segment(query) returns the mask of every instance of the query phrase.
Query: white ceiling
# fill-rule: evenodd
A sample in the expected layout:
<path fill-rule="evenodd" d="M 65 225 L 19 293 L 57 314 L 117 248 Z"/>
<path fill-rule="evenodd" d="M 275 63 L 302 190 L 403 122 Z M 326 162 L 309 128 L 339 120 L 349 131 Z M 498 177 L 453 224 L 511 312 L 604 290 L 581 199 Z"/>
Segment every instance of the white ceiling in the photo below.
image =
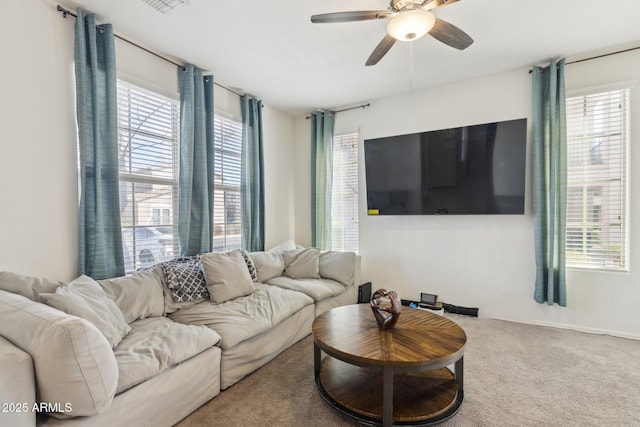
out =
<path fill-rule="evenodd" d="M 465 51 L 455 50 L 428 36 L 413 42 L 414 60 L 410 68 L 410 44 L 398 42 L 376 66 L 364 67 L 365 60 L 386 32 L 387 20 L 332 24 L 310 24 L 311 14 L 356 10 L 385 10 L 389 3 L 384 0 L 233 0 L 224 2 L 212 0 L 192 0 L 189 6 L 169 15 L 162 15 L 140 0 L 61 0 L 60 4 L 73 10 L 79 4 L 85 11 L 96 13 L 99 22 L 112 22 L 117 33 L 162 54 L 193 64 L 214 74 L 217 82 L 261 98 L 266 104 L 294 115 L 303 114 L 319 108 L 339 108 L 438 85 L 543 63 L 555 57 L 573 57 L 619 45 L 640 44 L 640 0 L 465 0 L 434 10 L 437 16 L 461 28 L 476 41 Z"/>

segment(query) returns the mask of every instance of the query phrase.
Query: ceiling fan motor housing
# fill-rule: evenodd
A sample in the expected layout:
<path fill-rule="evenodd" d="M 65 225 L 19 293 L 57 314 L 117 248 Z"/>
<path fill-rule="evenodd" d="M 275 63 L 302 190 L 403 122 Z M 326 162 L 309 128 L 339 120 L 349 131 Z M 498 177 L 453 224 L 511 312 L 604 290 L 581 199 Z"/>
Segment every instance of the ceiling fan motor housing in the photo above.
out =
<path fill-rule="evenodd" d="M 434 0 L 392 0 L 390 4 L 390 9 L 396 12 L 399 12 L 405 10 L 409 10 L 423 7 L 424 5 L 433 1 Z"/>
<path fill-rule="evenodd" d="M 431 10 L 439 7 L 447 5 L 449 3 L 454 3 L 460 0 L 391 0 L 390 6 L 390 10 L 396 12 L 400 12 L 404 10 L 419 9 Z"/>

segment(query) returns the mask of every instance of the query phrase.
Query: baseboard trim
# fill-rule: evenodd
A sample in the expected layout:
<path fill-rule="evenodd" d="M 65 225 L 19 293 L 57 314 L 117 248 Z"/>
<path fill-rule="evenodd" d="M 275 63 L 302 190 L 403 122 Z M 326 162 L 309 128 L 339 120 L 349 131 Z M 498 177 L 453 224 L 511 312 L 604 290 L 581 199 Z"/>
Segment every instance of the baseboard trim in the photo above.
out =
<path fill-rule="evenodd" d="M 528 324 L 538 326 L 552 327 L 556 328 L 600 335 L 606 335 L 616 337 L 636 340 L 640 340 L 640 334 L 636 334 L 624 332 L 614 331 L 596 328 L 592 328 L 575 325 L 571 325 L 552 322 L 536 321 L 526 321 L 506 318 L 492 317 L 497 320 L 501 320 L 524 324 Z"/>

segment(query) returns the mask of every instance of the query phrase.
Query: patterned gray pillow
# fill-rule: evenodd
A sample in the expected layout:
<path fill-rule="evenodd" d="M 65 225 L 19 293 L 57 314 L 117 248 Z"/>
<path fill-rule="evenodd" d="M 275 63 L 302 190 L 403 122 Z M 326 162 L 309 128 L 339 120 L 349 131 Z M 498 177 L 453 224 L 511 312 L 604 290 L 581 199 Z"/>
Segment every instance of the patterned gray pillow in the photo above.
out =
<path fill-rule="evenodd" d="M 196 301 L 205 298 L 209 299 L 209 293 L 207 289 L 200 261 L 199 256 L 179 258 L 161 263 L 165 276 L 167 286 L 171 292 L 174 302 L 183 302 Z"/>
<path fill-rule="evenodd" d="M 249 252 L 244 249 L 239 249 L 240 252 L 243 257 L 249 271 L 251 278 L 253 282 L 257 282 L 258 276 L 258 272 L 256 267 L 249 253 Z"/>

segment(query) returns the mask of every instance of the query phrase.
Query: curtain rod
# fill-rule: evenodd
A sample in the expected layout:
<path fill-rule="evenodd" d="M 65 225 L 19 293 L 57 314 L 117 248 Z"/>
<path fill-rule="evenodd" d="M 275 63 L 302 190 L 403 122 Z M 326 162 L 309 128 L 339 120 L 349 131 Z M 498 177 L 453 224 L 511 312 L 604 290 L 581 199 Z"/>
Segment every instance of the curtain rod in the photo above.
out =
<path fill-rule="evenodd" d="M 366 103 L 368 104 L 364 104 L 357 106 L 351 107 L 335 111 L 332 112 L 337 113 L 356 109 L 361 108 L 363 109 L 367 107 L 370 107 L 370 103 Z M 306 119 L 310 119 L 312 117 L 310 116 L 306 116 Z"/>
<path fill-rule="evenodd" d="M 129 44 L 146 52 L 160 59 L 179 67 L 185 68 L 184 64 L 178 63 L 164 56 L 150 50 L 124 37 L 114 33 L 114 37 Z M 77 15 L 59 5 L 58 5 L 56 10 L 62 13 L 63 18 L 67 19 L 67 15 L 70 15 L 77 19 Z M 224 89 L 241 97 L 245 95 L 214 81 L 214 84 Z M 97 27 L 100 28 L 99 24 Z"/>
<path fill-rule="evenodd" d="M 605 57 L 611 56 L 636 50 L 640 49 L 640 46 L 630 48 L 621 50 L 603 54 L 585 58 L 568 62 L 564 65 L 569 65 L 577 63 L 584 62 Z M 533 70 L 529 69 L 529 74 L 531 74 Z"/>

